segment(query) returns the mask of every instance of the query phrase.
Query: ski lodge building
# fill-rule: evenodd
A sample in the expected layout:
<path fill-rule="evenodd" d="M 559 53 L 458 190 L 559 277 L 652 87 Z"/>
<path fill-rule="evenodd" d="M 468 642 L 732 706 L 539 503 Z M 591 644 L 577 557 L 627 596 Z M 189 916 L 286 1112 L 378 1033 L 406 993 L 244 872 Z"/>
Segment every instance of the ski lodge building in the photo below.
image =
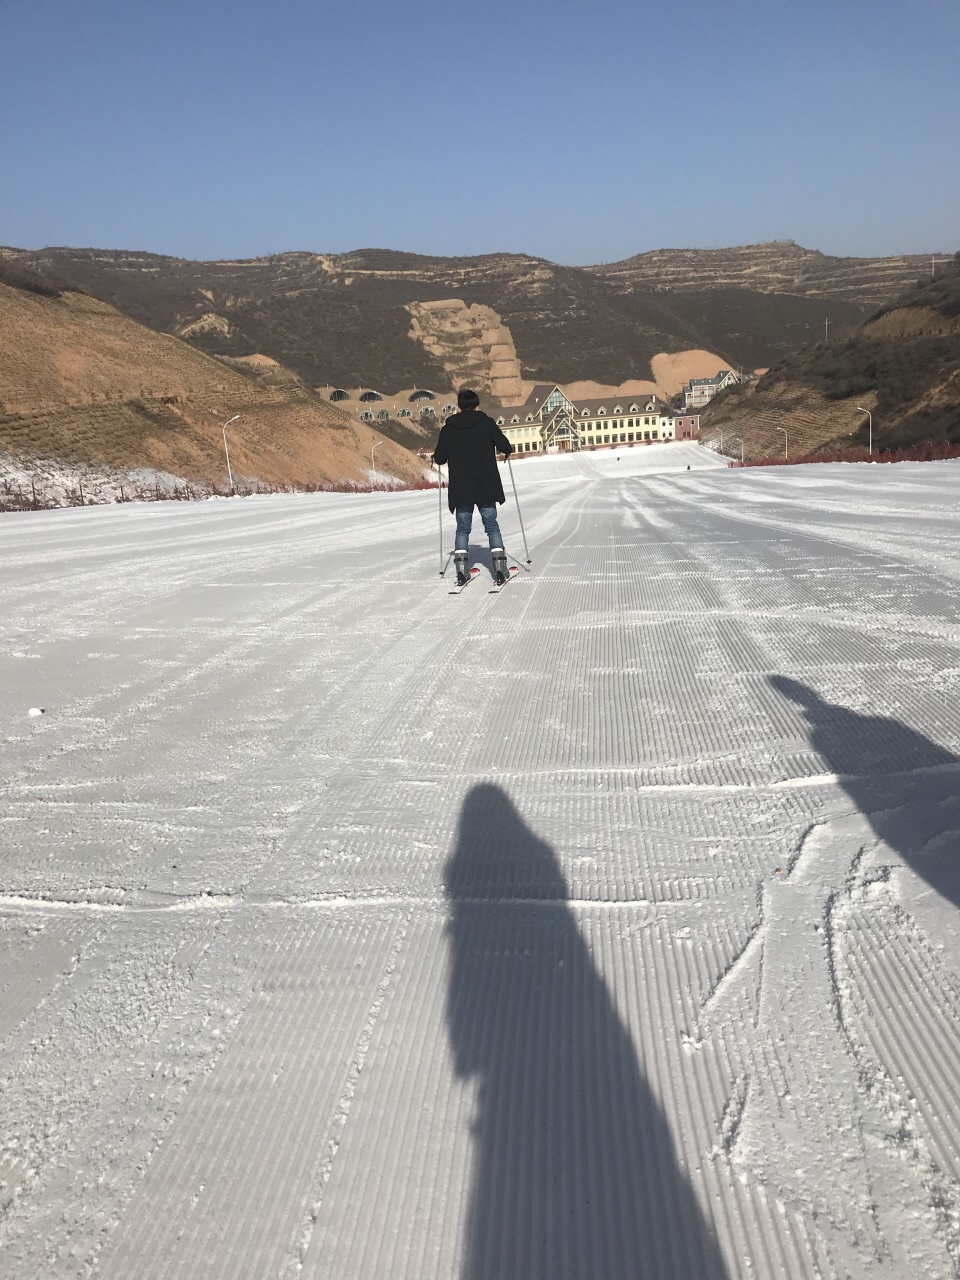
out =
<path fill-rule="evenodd" d="M 683 387 L 684 408 L 688 411 L 700 409 L 706 405 L 722 390 L 729 386 L 737 385 L 745 379 L 729 369 L 721 369 L 714 377 L 693 379 Z"/>
<path fill-rule="evenodd" d="M 675 436 L 674 415 L 656 396 L 623 396 L 570 400 L 558 385 L 540 384 L 535 386 L 523 405 L 505 407 L 495 419 L 518 453 L 563 452 L 673 440 Z"/>

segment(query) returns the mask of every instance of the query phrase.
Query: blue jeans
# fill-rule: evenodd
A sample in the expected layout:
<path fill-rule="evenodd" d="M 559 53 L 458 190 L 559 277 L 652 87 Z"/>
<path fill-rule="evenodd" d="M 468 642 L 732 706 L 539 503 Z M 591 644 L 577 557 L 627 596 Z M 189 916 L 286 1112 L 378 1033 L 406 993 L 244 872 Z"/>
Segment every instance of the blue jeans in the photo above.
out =
<path fill-rule="evenodd" d="M 504 547 L 502 536 L 498 523 L 496 505 L 478 507 L 485 531 L 488 537 L 491 550 Z M 466 550 L 469 545 L 469 537 L 472 526 L 473 514 L 473 507 L 469 508 L 457 508 L 456 513 L 456 527 L 455 550 Z"/>

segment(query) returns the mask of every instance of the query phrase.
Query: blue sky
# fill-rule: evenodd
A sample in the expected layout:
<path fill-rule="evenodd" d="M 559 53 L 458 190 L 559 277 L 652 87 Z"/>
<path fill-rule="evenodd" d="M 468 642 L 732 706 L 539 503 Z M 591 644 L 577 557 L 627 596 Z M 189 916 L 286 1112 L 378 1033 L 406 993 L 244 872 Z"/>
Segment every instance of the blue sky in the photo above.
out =
<path fill-rule="evenodd" d="M 871 255 L 960 249 L 960 0 L 825 0 L 631 3 L 627 0 L 488 0 L 483 4 L 441 0 L 272 0 L 0 0 L 0 243 L 29 247 L 57 244 L 143 249 L 195 258 L 255 256 L 290 249 L 338 252 L 363 246 L 442 254 L 523 251 L 569 264 L 609 261 L 658 247 L 713 247 L 787 238 L 830 253 Z"/>

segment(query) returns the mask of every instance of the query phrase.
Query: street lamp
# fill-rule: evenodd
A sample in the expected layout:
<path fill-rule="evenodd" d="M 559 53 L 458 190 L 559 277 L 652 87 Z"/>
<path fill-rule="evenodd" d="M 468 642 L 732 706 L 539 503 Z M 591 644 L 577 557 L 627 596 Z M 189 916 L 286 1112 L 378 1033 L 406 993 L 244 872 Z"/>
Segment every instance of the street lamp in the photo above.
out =
<path fill-rule="evenodd" d="M 744 447 L 744 443 L 742 438 L 734 438 L 734 443 L 739 443 L 741 446 L 741 463 L 745 462 Z"/>
<path fill-rule="evenodd" d="M 241 415 L 237 414 L 223 424 L 223 438 L 229 481 L 231 492 L 233 492 L 234 484 L 229 456 L 226 434 L 226 429 L 231 423 L 240 419 Z"/>
<path fill-rule="evenodd" d="M 861 406 L 857 406 L 858 410 L 867 414 L 869 421 L 869 436 L 868 455 L 872 454 L 872 412 Z"/>
<path fill-rule="evenodd" d="M 372 481 L 375 482 L 376 473 L 375 469 L 374 460 L 375 449 L 386 443 L 387 442 L 382 440 L 374 443 L 371 449 L 371 465 Z"/>
<path fill-rule="evenodd" d="M 785 458 L 789 458 L 788 447 L 788 434 L 786 429 L 782 428 L 775 428 L 775 430 L 784 434 L 785 438 Z"/>

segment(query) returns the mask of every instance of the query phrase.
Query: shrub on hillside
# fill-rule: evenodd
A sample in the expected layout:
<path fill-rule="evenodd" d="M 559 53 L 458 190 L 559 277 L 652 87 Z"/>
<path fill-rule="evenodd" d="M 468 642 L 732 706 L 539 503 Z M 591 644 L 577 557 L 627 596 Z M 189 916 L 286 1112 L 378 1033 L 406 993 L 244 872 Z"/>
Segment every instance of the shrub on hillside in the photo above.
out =
<path fill-rule="evenodd" d="M 59 298 L 63 292 L 72 287 L 52 278 L 46 277 L 24 267 L 12 260 L 0 257 L 0 282 L 13 288 L 34 293 L 41 296 Z"/>

